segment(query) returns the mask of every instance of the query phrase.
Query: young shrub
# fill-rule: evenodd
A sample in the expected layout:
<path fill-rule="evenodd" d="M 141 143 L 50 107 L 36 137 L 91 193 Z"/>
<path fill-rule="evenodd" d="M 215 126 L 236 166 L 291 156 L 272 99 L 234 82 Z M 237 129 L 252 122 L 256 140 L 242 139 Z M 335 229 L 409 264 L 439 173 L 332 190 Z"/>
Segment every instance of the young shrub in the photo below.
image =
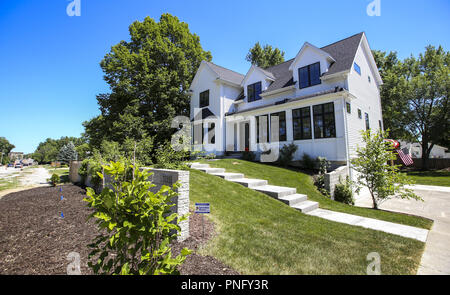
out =
<path fill-rule="evenodd" d="M 314 160 L 308 155 L 309 154 L 303 153 L 302 159 L 302 163 L 303 167 L 309 170 L 314 170 L 315 168 L 315 164 Z"/>
<path fill-rule="evenodd" d="M 357 194 L 363 187 L 367 187 L 371 195 L 374 209 L 378 209 L 379 203 L 391 198 L 396 197 L 404 199 L 409 199 L 422 200 L 419 196 L 415 195 L 412 189 L 405 188 L 404 186 L 414 184 L 405 174 L 399 172 L 400 165 L 390 165 L 391 160 L 395 160 L 396 156 L 393 151 L 392 143 L 390 143 L 383 140 L 389 136 L 387 132 L 380 131 L 373 133 L 368 130 L 362 133 L 363 140 L 365 144 L 364 147 L 358 147 L 357 152 L 357 158 L 352 160 L 353 167 L 358 173 L 355 183 Z"/>
<path fill-rule="evenodd" d="M 178 194 L 170 187 L 164 185 L 157 193 L 152 193 L 149 189 L 154 186 L 148 179 L 152 173 L 145 170 L 141 171 L 132 165 L 127 166 L 122 162 L 112 162 L 107 166 L 103 166 L 104 175 L 100 174 L 102 178 L 108 175 L 110 181 L 100 194 L 96 194 L 91 188 L 87 188 L 87 197 L 83 200 L 88 202 L 88 206 L 95 211 L 89 216 L 96 219 L 100 234 L 94 239 L 92 244 L 88 245 L 92 250 L 88 256 L 89 260 L 88 264 L 93 270 L 95 274 L 123 274 L 144 275 L 179 274 L 178 266 L 182 264 L 191 251 L 185 248 L 181 252 L 177 257 L 172 257 L 170 243 L 176 238 L 180 228 L 178 224 L 187 218 L 171 212 L 173 205 L 170 200 Z M 130 179 L 128 173 L 130 169 L 134 171 L 134 177 Z M 173 188 L 177 188 L 177 183 Z"/>
<path fill-rule="evenodd" d="M 292 161 L 295 153 L 298 149 L 298 147 L 296 144 L 292 143 L 285 145 L 280 149 L 279 159 L 278 161 L 281 166 L 287 167 Z"/>
<path fill-rule="evenodd" d="M 347 177 L 345 182 L 343 184 L 340 180 L 340 183 L 335 185 L 334 196 L 334 200 L 340 202 L 351 205 L 354 205 L 353 190 L 352 192 L 351 183 L 348 177 Z"/>
<path fill-rule="evenodd" d="M 102 182 L 102 178 L 98 174 L 102 172 L 102 167 L 99 158 L 90 158 L 83 160 L 81 164 L 78 172 L 82 179 L 83 184 L 89 175 L 91 177 L 90 181 L 94 188 L 98 188 Z"/>
<path fill-rule="evenodd" d="M 50 179 L 51 184 L 54 186 L 56 186 L 59 182 L 60 184 L 60 178 L 57 174 L 53 174 Z"/>
<path fill-rule="evenodd" d="M 330 161 L 328 161 L 326 157 L 322 157 L 318 156 L 316 160 L 318 164 L 319 168 L 319 174 L 326 174 L 329 169 L 331 165 Z"/>

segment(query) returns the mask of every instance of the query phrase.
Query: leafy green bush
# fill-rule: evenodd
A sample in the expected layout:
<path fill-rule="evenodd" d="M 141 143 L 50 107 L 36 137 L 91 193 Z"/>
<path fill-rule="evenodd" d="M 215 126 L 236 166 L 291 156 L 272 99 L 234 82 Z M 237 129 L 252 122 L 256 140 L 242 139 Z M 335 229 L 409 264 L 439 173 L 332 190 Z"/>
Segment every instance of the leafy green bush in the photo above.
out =
<path fill-rule="evenodd" d="M 152 173 L 146 170 L 140 171 L 137 167 L 127 166 L 122 162 L 112 162 L 107 166 L 103 166 L 105 174 L 100 174 L 102 178 L 108 175 L 111 180 L 111 188 L 107 187 L 98 195 L 91 188 L 87 188 L 87 198 L 84 199 L 94 211 L 89 218 L 95 217 L 100 233 L 89 246 L 92 250 L 88 255 L 89 260 L 88 264 L 93 270 L 95 274 L 131 274 L 138 275 L 179 274 L 177 267 L 183 263 L 191 251 L 185 248 L 180 252 L 182 253 L 173 259 L 170 244 L 180 231 L 179 222 L 186 219 L 186 215 L 181 217 L 175 213 L 171 213 L 171 209 L 174 205 L 169 201 L 178 194 L 168 186 L 163 186 L 157 193 L 152 193 L 149 189 L 154 186 L 148 179 Z M 134 172 L 134 178 L 127 182 L 128 177 L 127 172 L 131 168 Z M 178 187 L 177 183 L 174 188 Z"/>
<path fill-rule="evenodd" d="M 60 184 L 60 178 L 57 174 L 53 174 L 50 179 L 51 184 L 54 186 L 56 186 L 59 182 Z"/>
<path fill-rule="evenodd" d="M 88 176 L 90 176 L 92 185 L 97 188 L 102 182 L 102 181 L 101 177 L 97 174 L 102 172 L 102 167 L 99 159 L 90 158 L 86 158 L 88 159 L 83 160 L 81 164 L 78 172 L 82 179 L 83 184 L 86 180 Z"/>
<path fill-rule="evenodd" d="M 182 151 L 175 151 L 170 144 L 171 143 L 167 143 L 159 146 L 156 152 L 155 158 L 157 163 L 153 166 L 156 168 L 183 170 L 188 168 L 185 162 L 188 156 L 188 152 Z"/>
<path fill-rule="evenodd" d="M 347 177 L 345 182 L 344 183 L 340 182 L 340 183 L 335 185 L 334 196 L 334 200 L 340 202 L 351 205 L 354 205 L 354 201 L 353 194 L 351 186 L 351 183 Z"/>
<path fill-rule="evenodd" d="M 242 154 L 241 158 L 242 160 L 251 161 L 255 161 L 256 156 L 254 152 L 252 151 L 244 151 Z"/>
<path fill-rule="evenodd" d="M 318 164 L 319 168 L 319 174 L 325 174 L 329 170 L 331 163 L 330 165 L 330 161 L 328 161 L 326 157 L 322 157 L 318 156 L 316 160 Z"/>
<path fill-rule="evenodd" d="M 298 149 L 298 146 L 296 145 L 297 144 L 291 143 L 287 145 L 284 145 L 280 150 L 279 161 L 278 159 L 279 164 L 285 167 L 287 167 L 292 161 L 295 153 Z"/>
<path fill-rule="evenodd" d="M 309 170 L 314 170 L 315 168 L 315 162 L 308 154 L 304 153 L 303 154 L 302 159 L 302 163 L 303 167 Z"/>

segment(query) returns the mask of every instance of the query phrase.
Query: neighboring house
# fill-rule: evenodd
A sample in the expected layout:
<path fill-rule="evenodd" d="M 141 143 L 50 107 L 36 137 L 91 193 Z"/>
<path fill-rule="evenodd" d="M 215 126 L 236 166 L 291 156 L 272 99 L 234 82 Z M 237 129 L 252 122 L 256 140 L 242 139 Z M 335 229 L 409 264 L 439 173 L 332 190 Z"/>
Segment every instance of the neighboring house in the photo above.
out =
<path fill-rule="evenodd" d="M 409 154 L 413 158 L 421 158 L 422 156 L 422 148 L 420 143 L 412 143 L 404 141 L 398 141 L 400 142 L 400 146 L 403 152 Z M 444 147 L 438 145 L 434 145 L 430 153 L 429 158 L 450 158 L 450 153 L 447 152 L 448 149 Z"/>
<path fill-rule="evenodd" d="M 8 154 L 8 158 L 9 157 L 11 161 L 22 160 L 24 156 L 24 153 L 22 152 L 11 152 Z"/>
<path fill-rule="evenodd" d="M 269 138 L 271 146 L 277 141 L 281 146 L 294 142 L 298 147 L 294 160 L 300 160 L 304 152 L 312 157 L 322 156 L 338 165 L 346 165 L 351 158 L 355 156 L 357 146 L 362 143 L 360 131 L 370 129 L 377 130 L 383 126 L 379 88 L 382 81 L 366 37 L 365 33 L 360 33 L 320 48 L 306 42 L 294 58 L 278 65 L 263 69 L 252 65 L 245 76 L 207 61 L 202 62 L 191 84 L 191 121 L 193 125 L 194 148 L 221 155 L 226 151 L 240 151 L 249 150 L 260 154 L 264 149 L 265 138 Z M 279 141 L 271 139 L 273 128 L 262 129 L 259 122 L 270 121 L 270 117 L 279 117 Z"/>

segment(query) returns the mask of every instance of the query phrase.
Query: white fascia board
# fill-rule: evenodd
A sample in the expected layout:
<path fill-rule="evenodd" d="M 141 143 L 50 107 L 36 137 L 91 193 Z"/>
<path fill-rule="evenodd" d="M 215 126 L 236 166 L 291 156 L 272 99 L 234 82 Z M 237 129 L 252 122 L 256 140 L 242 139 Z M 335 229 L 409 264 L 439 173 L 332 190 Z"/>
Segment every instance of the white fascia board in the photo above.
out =
<path fill-rule="evenodd" d="M 233 87 L 241 89 L 242 88 L 240 84 L 235 83 L 224 79 L 219 77 L 217 77 L 215 81 L 218 83 L 221 83 L 226 84 Z"/>
<path fill-rule="evenodd" d="M 294 90 L 296 87 L 295 85 L 291 85 L 291 86 L 286 87 L 274 90 L 269 92 L 261 93 L 260 95 L 261 97 L 265 97 L 277 94 L 284 92 L 286 92 Z"/>
<path fill-rule="evenodd" d="M 327 80 L 340 77 L 345 78 L 346 78 L 346 77 L 350 72 L 350 70 L 345 70 L 343 71 L 329 75 L 321 76 L 321 80 Z"/>
<path fill-rule="evenodd" d="M 366 56 L 368 56 L 370 66 L 371 66 L 375 74 L 375 78 L 378 86 L 381 86 L 383 83 L 382 79 L 375 61 L 371 50 L 367 39 L 365 33 L 363 33 L 363 37 L 361 38 L 360 45 L 362 44 L 363 46 L 363 48 L 366 52 Z M 354 58 L 355 59 L 356 57 L 356 53 Z M 353 66 L 354 61 L 354 59 L 352 64 Z"/>
<path fill-rule="evenodd" d="M 269 76 L 265 73 L 258 67 L 254 65 L 253 64 L 247 73 L 242 81 L 240 86 L 243 87 L 248 79 L 255 70 L 257 70 L 261 73 L 266 77 L 266 80 L 269 80 L 274 81 L 274 78 Z"/>
<path fill-rule="evenodd" d="M 308 42 L 305 42 L 299 51 L 294 60 L 291 64 L 289 68 L 290 71 L 293 71 L 293 67 L 296 63 L 305 49 L 308 47 L 312 48 L 320 54 L 326 57 L 330 62 L 334 62 L 336 61 L 330 54 L 319 48 L 315 46 Z"/>

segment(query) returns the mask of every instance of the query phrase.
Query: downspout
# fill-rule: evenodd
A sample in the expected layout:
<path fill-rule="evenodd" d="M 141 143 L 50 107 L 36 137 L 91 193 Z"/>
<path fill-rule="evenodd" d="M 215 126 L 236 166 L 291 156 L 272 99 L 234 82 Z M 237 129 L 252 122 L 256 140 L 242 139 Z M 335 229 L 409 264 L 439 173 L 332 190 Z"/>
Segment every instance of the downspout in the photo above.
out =
<path fill-rule="evenodd" d="M 346 160 L 349 174 L 350 180 L 353 180 L 352 174 L 352 170 L 350 166 L 350 153 L 349 146 L 348 129 L 348 125 L 346 107 L 346 102 L 344 97 L 342 97 L 343 105 L 342 112 L 343 110 L 344 118 L 344 129 L 346 145 Z"/>

